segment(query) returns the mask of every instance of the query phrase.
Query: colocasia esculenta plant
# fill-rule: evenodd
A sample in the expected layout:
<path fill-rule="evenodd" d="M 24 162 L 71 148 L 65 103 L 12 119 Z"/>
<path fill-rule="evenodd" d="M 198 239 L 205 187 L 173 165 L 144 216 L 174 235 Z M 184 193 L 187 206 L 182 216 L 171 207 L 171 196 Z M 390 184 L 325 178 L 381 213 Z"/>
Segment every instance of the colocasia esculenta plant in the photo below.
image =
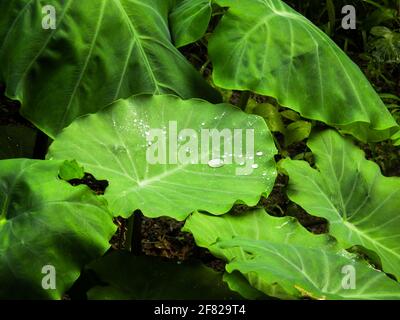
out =
<path fill-rule="evenodd" d="M 0 0 L 0 79 L 8 99 L 20 102 L 20 115 L 47 137 L 50 145 L 42 160 L 10 155 L 5 143 L 1 145 L 2 159 L 0 163 L 0 298 L 61 299 L 89 271 L 101 280 L 101 285 L 86 286 L 83 295 L 91 299 L 224 298 L 269 299 L 400 299 L 400 178 L 383 176 L 377 164 L 367 159 L 358 144 L 399 138 L 399 126 L 358 66 L 321 30 L 282 0 Z M 135 220 L 142 216 L 149 218 L 168 217 L 184 222 L 183 231 L 191 234 L 198 245 L 226 263 L 223 275 L 199 262 L 176 263 L 130 252 L 130 245 L 124 250 L 110 250 L 110 242 L 117 229 L 116 221 L 127 219 L 126 238 L 135 237 Z M 278 175 L 288 180 L 287 196 L 297 209 L 326 221 L 327 229 L 321 234 L 310 233 L 292 214 L 272 215 L 261 204 L 269 200 Z M 185 56 L 183 51 L 194 43 L 201 43 L 209 60 L 199 72 Z M 275 132 L 281 132 L 287 147 L 300 136 L 307 141 L 306 156 L 289 157 L 281 148 Z M 86 181 L 88 176 L 106 186 L 104 192 L 94 192 Z M 24 140 L 32 140 L 32 128 L 24 127 Z M 281 116 L 295 120 L 288 128 L 284 127 Z M 243 209 L 238 213 L 231 210 L 239 205 Z M 227 98 L 232 92 L 236 99 Z"/>

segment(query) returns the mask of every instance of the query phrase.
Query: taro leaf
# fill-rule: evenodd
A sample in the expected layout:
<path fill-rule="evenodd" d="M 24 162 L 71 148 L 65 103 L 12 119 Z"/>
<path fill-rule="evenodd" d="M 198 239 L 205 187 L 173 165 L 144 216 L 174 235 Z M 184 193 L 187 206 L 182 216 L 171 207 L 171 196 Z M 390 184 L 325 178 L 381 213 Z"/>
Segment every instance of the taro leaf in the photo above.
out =
<path fill-rule="evenodd" d="M 0 160 L 0 298 L 5 299 L 35 299 L 46 298 L 59 299 L 78 277 L 81 269 L 84 265 L 101 256 L 110 246 L 108 242 L 115 230 L 111 215 L 102 202 L 85 186 L 74 187 L 56 177 L 62 162 L 18 159 L 16 160 Z M 55 281 L 56 289 L 42 289 L 42 278 L 45 284 L 52 284 L 43 277 L 50 274 L 47 266 L 53 266 L 55 270 Z"/>
<path fill-rule="evenodd" d="M 135 256 L 127 252 L 114 252 L 106 256 L 91 264 L 88 268 L 94 270 L 99 279 L 107 285 L 105 286 L 97 286 L 88 291 L 88 295 L 89 299 L 97 300 L 102 299 L 113 299 L 130 300 L 134 299 L 159 300 L 173 300 L 177 299 L 182 300 L 207 299 L 224 299 L 241 298 L 238 294 L 232 292 L 222 280 L 222 275 L 203 265 L 197 262 L 183 263 L 170 262 L 163 260 L 158 257 L 142 256 Z"/>
<path fill-rule="evenodd" d="M 210 57 L 214 67 L 213 80 L 216 85 L 226 89 L 247 90 L 276 98 L 280 104 L 297 111 L 304 117 L 334 125 L 364 141 L 369 140 L 373 141 L 388 139 L 397 129 L 397 124 L 362 72 L 330 38 L 304 17 L 292 9 L 281 0 L 243 0 L 239 1 L 227 0 L 215 0 L 218 5 L 230 7 L 218 25 L 209 42 Z"/>
<path fill-rule="evenodd" d="M 235 215 L 212 216 L 196 212 L 188 218 L 183 230 L 193 233 L 197 244 L 202 247 L 208 248 L 214 255 L 223 258 L 229 262 L 226 268 L 228 272 L 240 271 L 248 280 L 252 286 L 270 296 L 281 298 L 294 298 L 309 297 L 321 299 L 357 299 L 400 298 L 400 285 L 381 272 L 374 269 L 362 261 L 357 260 L 347 252 L 337 247 L 335 242 L 327 235 L 313 235 L 306 230 L 294 218 L 288 217 L 280 218 L 269 216 L 264 210 L 260 209 Z M 356 289 L 344 289 L 341 283 L 348 284 L 346 276 L 343 272 L 352 268 L 348 266 L 354 266 Z"/>
<path fill-rule="evenodd" d="M 7 96 L 22 102 L 21 113 L 43 131 L 53 137 L 80 115 L 96 112 L 119 98 L 125 98 L 136 93 L 173 93 L 185 98 L 200 97 L 213 101 L 219 101 L 219 95 L 201 77 L 195 69 L 172 44 L 168 24 L 168 12 L 173 1 L 159 0 L 138 1 L 121 0 L 80 1 L 76 0 L 18 0 L 14 1 L 1 1 L 0 8 L 1 15 L 0 32 L 0 81 L 5 82 Z M 56 29 L 42 29 L 42 21 L 48 20 L 42 12 L 45 5 L 52 5 L 56 11 Z"/>
<path fill-rule="evenodd" d="M 263 209 L 259 209 L 236 215 L 227 214 L 216 219 L 211 215 L 196 212 L 189 216 L 184 226 L 183 231 L 191 232 L 194 235 L 196 242 L 199 246 L 208 248 L 215 243 L 219 239 L 223 240 L 230 239 L 234 236 L 250 239 L 270 241 L 285 242 L 290 238 L 292 242 L 297 242 L 304 238 L 310 237 L 312 235 L 302 227 L 293 217 L 278 218 L 270 217 Z M 239 249 L 222 250 L 216 247 L 209 248 L 213 254 L 218 257 L 229 261 L 235 257 L 246 258 L 244 251 Z M 312 236 L 310 246 L 317 247 L 327 247 L 330 245 L 335 246 L 335 243 L 328 237 L 324 235 Z M 282 230 L 282 232 L 272 233 L 272 230 Z"/>
<path fill-rule="evenodd" d="M 245 275 L 256 275 L 259 281 L 253 284 L 258 289 L 269 294 L 270 284 L 277 282 L 288 293 L 297 298 L 304 297 L 316 299 L 347 299 L 369 299 L 373 300 L 380 299 L 400 299 L 400 284 L 386 276 L 383 272 L 374 269 L 363 261 L 355 258 L 343 250 L 339 252 L 331 252 L 323 248 L 309 248 L 307 242 L 297 243 L 271 243 L 267 241 L 237 238 L 237 239 L 224 241 L 216 244 L 222 248 L 239 247 L 251 255 L 250 259 L 244 260 L 237 259 L 228 264 L 226 268 L 228 272 L 239 271 Z M 354 275 L 354 282 L 348 278 Z"/>
<path fill-rule="evenodd" d="M 2 125 L 0 128 L 0 159 L 21 158 L 28 158 L 33 156 L 34 149 L 36 132 L 31 128 L 19 125 Z"/>
<path fill-rule="evenodd" d="M 182 230 L 192 233 L 198 246 L 209 249 L 213 255 L 229 262 L 235 259 L 240 259 L 245 260 L 249 257 L 242 249 L 238 248 L 222 249 L 214 245 L 217 241 L 226 240 L 230 240 L 235 236 L 247 239 L 274 241 L 279 243 L 283 243 L 293 238 L 295 242 L 308 237 L 309 233 L 297 223 L 295 219 L 291 217 L 283 218 L 274 218 L 270 216 L 263 210 L 247 211 L 239 215 L 234 215 L 226 214 L 221 217 L 217 217 L 197 212 L 193 213 L 187 220 Z M 288 294 L 277 284 L 271 283 L 268 290 L 264 289 L 263 292 L 270 296 L 284 298 L 289 298 Z M 310 246 L 321 247 L 327 247 L 336 245 L 327 236 L 313 236 Z M 259 281 L 258 277 L 250 274 L 245 276 L 252 286 Z M 246 292 L 241 292 L 242 296 L 246 296 Z M 276 230 L 278 232 L 271 232 Z"/>
<path fill-rule="evenodd" d="M 294 143 L 296 143 L 308 138 L 311 132 L 312 127 L 311 123 L 307 121 L 300 120 L 290 124 L 286 129 L 285 134 L 285 146 L 288 146 Z"/>
<path fill-rule="evenodd" d="M 227 212 L 236 201 L 240 200 L 250 206 L 257 204 L 261 194 L 268 195 L 273 186 L 276 175 L 274 157 L 276 150 L 272 137 L 263 119 L 254 115 L 248 115 L 237 108 L 227 104 L 214 105 L 202 100 L 183 100 L 174 96 L 155 96 L 141 95 L 117 102 L 96 114 L 80 118 L 62 132 L 51 146 L 47 158 L 62 159 L 75 159 L 98 179 L 110 181 L 105 196 L 113 213 L 127 218 L 134 210 L 139 209 L 148 217 L 169 216 L 179 220 L 185 219 L 187 215 L 197 209 L 219 214 Z M 209 139 L 203 138 L 201 132 L 217 129 L 215 133 L 211 133 L 214 139 L 221 142 L 220 147 Z M 175 145 L 180 155 L 174 162 L 173 156 L 177 152 L 169 153 L 170 147 Z M 225 133 L 227 139 L 217 139 L 220 133 Z M 162 155 L 163 141 L 165 142 L 165 160 Z M 217 161 L 226 161 L 224 166 L 217 165 Z M 238 144 L 231 151 L 228 145 Z M 178 135 L 174 137 L 175 125 Z M 252 140 L 254 144 L 254 155 L 252 148 Z M 233 160 L 228 156 L 233 154 Z"/>
<path fill-rule="evenodd" d="M 211 18 L 212 11 L 211 0 L 179 0 L 170 15 L 171 30 L 174 43 L 176 47 L 181 47 L 194 42 L 198 40 L 206 33 L 209 22 Z"/>
<path fill-rule="evenodd" d="M 329 231 L 339 242 L 344 247 L 361 246 L 376 253 L 380 257 L 384 271 L 392 274 L 400 279 L 400 248 L 399 244 L 400 234 L 400 217 L 399 213 L 400 203 L 400 177 L 383 177 L 377 164 L 371 161 L 367 161 L 363 152 L 333 130 L 329 130 L 312 136 L 308 144 L 316 159 L 316 169 L 311 168 L 307 162 L 301 161 L 284 160 L 282 166 L 288 173 L 290 181 L 288 194 L 290 199 L 302 207 L 309 213 L 315 216 L 322 217 L 329 221 Z"/>

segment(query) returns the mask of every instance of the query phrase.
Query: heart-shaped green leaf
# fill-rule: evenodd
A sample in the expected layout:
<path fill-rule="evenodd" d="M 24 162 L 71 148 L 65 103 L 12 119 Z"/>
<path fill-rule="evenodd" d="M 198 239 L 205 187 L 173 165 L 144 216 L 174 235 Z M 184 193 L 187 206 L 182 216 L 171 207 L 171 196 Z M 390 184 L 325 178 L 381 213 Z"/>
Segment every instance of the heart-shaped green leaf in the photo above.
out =
<path fill-rule="evenodd" d="M 271 243 L 267 241 L 237 238 L 233 240 L 222 241 L 216 245 L 224 249 L 239 247 L 250 256 L 245 260 L 237 259 L 228 264 L 226 268 L 228 272 L 239 271 L 245 275 L 255 275 L 258 281 L 253 284 L 255 288 L 270 294 L 271 283 L 278 283 L 290 295 L 297 298 L 304 297 L 323 300 L 327 299 L 364 300 L 369 299 L 373 300 L 382 299 L 400 299 L 400 284 L 389 278 L 383 273 L 372 268 L 364 262 L 350 255 L 346 251 L 332 252 L 323 248 L 309 248 L 306 242 L 300 244 L 294 243 Z"/>
<path fill-rule="evenodd" d="M 218 257 L 229 261 L 235 258 L 247 259 L 246 253 L 239 248 L 226 249 L 222 249 L 213 245 L 218 241 L 223 240 L 230 240 L 234 237 L 239 237 L 249 239 L 283 243 L 287 242 L 289 238 L 293 242 L 300 242 L 304 239 L 312 240 L 309 244 L 310 247 L 335 247 L 335 242 L 330 238 L 325 235 L 314 236 L 305 229 L 292 217 L 278 218 L 270 216 L 262 209 L 253 210 L 238 215 L 228 214 L 214 218 L 214 216 L 202 213 L 196 212 L 189 216 L 183 228 L 183 231 L 191 232 L 194 236 L 197 244 L 201 247 L 209 248 L 212 254 Z"/>
<path fill-rule="evenodd" d="M 180 263 L 162 260 L 158 257 L 140 256 L 135 256 L 127 252 L 114 252 L 91 264 L 88 268 L 94 270 L 101 281 L 107 284 L 106 286 L 97 286 L 91 289 L 88 293 L 89 299 L 98 300 L 110 299 L 129 300 L 139 299 L 158 300 L 169 300 L 174 299 L 184 300 L 209 299 L 240 299 L 239 295 L 229 290 L 227 286 L 222 280 L 222 275 L 205 266 L 200 263 L 194 262 L 188 262 Z"/>
<path fill-rule="evenodd" d="M 226 89 L 247 90 L 276 98 L 280 104 L 300 112 L 303 117 L 321 121 L 336 126 L 362 140 L 387 140 L 397 129 L 397 124 L 383 103 L 361 71 L 329 37 L 304 17 L 280 0 L 243 0 L 239 1 L 229 0 L 214 0 L 218 5 L 230 7 L 224 16 L 210 39 L 209 46 L 210 57 L 214 67 L 213 78 L 215 84 Z"/>
<path fill-rule="evenodd" d="M 109 247 L 108 242 L 115 230 L 111 215 L 102 202 L 85 186 L 73 187 L 57 177 L 62 162 L 57 161 L 17 160 L 0 160 L 0 295 L 2 299 L 28 298 L 32 299 L 47 298 L 59 299 L 78 277 L 83 266 L 102 255 Z"/>
<path fill-rule="evenodd" d="M 201 100 L 183 100 L 174 96 L 152 96 L 142 95 L 120 101 L 94 115 L 90 115 L 76 120 L 73 124 L 62 132 L 51 146 L 48 157 L 52 159 L 75 159 L 98 179 L 110 181 L 105 196 L 113 213 L 127 217 L 138 208 L 148 217 L 169 216 L 182 221 L 190 213 L 197 209 L 219 214 L 227 212 L 237 200 L 250 205 L 256 205 L 262 194 L 269 194 L 273 186 L 276 175 L 274 157 L 276 150 L 273 139 L 262 117 L 248 115 L 237 108 L 227 104 L 214 105 Z"/>
<path fill-rule="evenodd" d="M 198 245 L 209 249 L 214 255 L 223 258 L 229 262 L 226 268 L 228 272 L 240 271 L 248 280 L 252 286 L 270 296 L 281 298 L 297 298 L 306 297 L 318 299 L 400 299 L 400 284 L 389 278 L 384 273 L 374 269 L 365 263 L 336 246 L 334 241 L 328 235 L 314 235 L 308 232 L 293 218 L 286 217 L 280 218 L 270 216 L 261 209 L 236 215 L 212 216 L 196 212 L 190 216 L 185 225 L 184 230 L 192 232 Z"/>
<path fill-rule="evenodd" d="M 6 84 L 6 96 L 22 102 L 21 113 L 43 131 L 53 137 L 80 115 L 96 112 L 117 99 L 140 93 L 174 93 L 184 98 L 201 97 L 213 101 L 219 101 L 219 95 L 203 80 L 199 74 L 172 44 L 168 21 L 168 14 L 174 1 L 166 0 L 150 0 L 144 1 L 116 0 L 83 1 L 73 0 L 18 0 L 14 1 L 1 1 L 0 8 L 2 15 L 0 26 L 0 80 Z M 55 26 L 52 30 L 52 18 Z"/>
<path fill-rule="evenodd" d="M 378 165 L 371 161 L 367 161 L 363 152 L 333 130 L 329 130 L 312 136 L 308 144 L 316 159 L 316 169 L 311 168 L 307 162 L 287 160 L 283 161 L 282 166 L 288 172 L 290 180 L 288 195 L 290 199 L 300 205 L 310 214 L 327 219 L 330 223 L 329 231 L 346 248 L 357 245 L 376 252 L 379 256 L 383 266 L 383 270 L 400 278 L 400 248 L 399 244 L 400 234 L 400 216 L 399 212 L 400 204 L 400 177 L 384 177 L 381 173 Z"/>

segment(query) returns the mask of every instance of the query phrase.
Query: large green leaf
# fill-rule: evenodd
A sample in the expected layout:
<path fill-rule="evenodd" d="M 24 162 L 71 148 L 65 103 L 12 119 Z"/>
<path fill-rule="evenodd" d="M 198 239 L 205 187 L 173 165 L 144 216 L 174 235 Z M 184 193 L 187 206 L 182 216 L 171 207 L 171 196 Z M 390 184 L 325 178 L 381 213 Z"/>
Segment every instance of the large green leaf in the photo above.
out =
<path fill-rule="evenodd" d="M 168 13 L 173 1 L 157 0 L 140 1 L 134 0 L 101 0 L 97 1 L 65 0 L 17 0 L 13 1 L 1 1 L 0 46 L 0 80 L 6 83 L 6 96 L 22 102 L 21 113 L 50 136 L 54 136 L 74 119 L 81 115 L 95 112 L 119 98 L 123 98 L 138 93 L 173 93 L 185 98 L 200 97 L 213 101 L 219 100 L 218 94 L 205 82 L 197 72 L 172 44 L 168 23 Z M 42 29 L 42 20 L 45 16 L 41 11 L 45 5 L 52 5 L 56 10 L 56 29 Z"/>
<path fill-rule="evenodd" d="M 270 296 L 281 298 L 291 298 L 310 297 L 320 299 L 400 299 L 400 285 L 381 272 L 374 269 L 343 250 L 338 248 L 332 238 L 326 235 L 314 235 L 308 232 L 293 218 L 288 217 L 280 218 L 270 216 L 262 209 L 236 215 L 212 216 L 196 212 L 186 222 L 184 230 L 192 232 L 198 245 L 209 249 L 215 255 L 223 258 L 229 262 L 226 268 L 228 272 L 240 271 L 248 280 L 252 286 Z M 347 284 L 343 270 L 347 270 L 354 266 L 356 288 L 346 290 L 342 283 Z"/>
<path fill-rule="evenodd" d="M 396 177 L 387 178 L 382 175 L 377 164 L 371 161 L 367 161 L 363 152 L 333 130 L 328 130 L 311 137 L 308 143 L 316 159 L 316 169 L 311 168 L 307 162 L 286 160 L 282 164 L 283 168 L 288 172 L 290 180 L 289 198 L 301 206 L 309 213 L 315 216 L 323 217 L 330 222 L 329 231 L 345 247 L 359 245 L 376 252 L 380 257 L 384 271 L 394 274 L 399 280 L 400 276 L 400 248 L 399 244 L 400 234 L 400 178 Z"/>
<path fill-rule="evenodd" d="M 0 297 L 4 299 L 27 298 L 35 299 L 44 298 L 52 298 L 59 299 L 78 277 L 82 266 L 102 255 L 109 247 L 108 242 L 115 230 L 111 215 L 102 202 L 85 186 L 73 187 L 57 177 L 62 162 L 56 161 L 45 161 L 18 159 L 16 160 L 0 160 Z M 56 288 L 45 290 L 42 286 L 42 279 L 47 275 L 42 273 L 45 266 L 53 266 L 55 271 L 55 282 Z"/>
<path fill-rule="evenodd" d="M 254 115 L 248 115 L 237 108 L 227 104 L 214 105 L 202 100 L 183 100 L 174 96 L 154 96 L 140 95 L 118 102 L 94 115 L 90 115 L 76 120 L 73 124 L 62 132 L 51 146 L 48 157 L 52 159 L 75 159 L 98 179 L 110 181 L 105 196 L 114 214 L 126 217 L 138 208 L 148 217 L 170 216 L 182 221 L 190 213 L 197 209 L 219 214 L 227 212 L 238 199 L 249 205 L 256 205 L 262 194 L 267 195 L 273 186 L 276 175 L 274 157 L 276 150 L 272 137 L 263 119 Z M 226 142 L 231 143 L 238 142 L 238 148 L 223 148 L 222 138 L 220 147 L 207 139 L 202 139 L 202 132 L 215 128 L 217 133 L 227 132 Z M 166 159 L 156 159 L 162 164 L 149 160 L 148 154 L 157 154 L 156 147 L 161 151 L 163 139 L 166 145 Z M 182 161 L 173 161 L 169 146 L 176 144 Z M 153 134 L 155 128 L 162 137 L 156 138 Z M 226 162 L 223 166 L 216 165 L 215 160 Z M 215 139 L 219 135 L 210 133 Z M 201 147 L 202 143 L 208 147 Z"/>
<path fill-rule="evenodd" d="M 211 252 L 218 257 L 229 261 L 235 257 L 246 258 L 245 252 L 239 248 L 225 249 L 223 250 L 218 247 L 212 247 L 217 241 L 222 239 L 229 240 L 233 237 L 238 237 L 257 240 L 274 241 L 284 243 L 290 238 L 292 242 L 300 241 L 305 238 L 311 238 L 310 246 L 315 247 L 322 247 L 335 246 L 335 242 L 325 235 L 317 236 L 312 235 L 307 231 L 292 217 L 278 218 L 271 217 L 262 209 L 253 210 L 245 213 L 236 215 L 228 214 L 218 217 L 212 215 L 196 212 L 189 216 L 184 226 L 183 231 L 191 232 L 194 236 L 197 244 L 201 247 L 210 248 Z M 279 232 L 273 232 L 270 230 L 282 230 Z"/>
<path fill-rule="evenodd" d="M 93 287 L 88 293 L 89 299 L 109 299 L 130 300 L 134 299 L 165 300 L 177 299 L 182 300 L 207 299 L 223 299 L 240 298 L 239 295 L 231 291 L 223 281 L 221 273 L 216 272 L 200 263 L 194 262 L 188 262 L 180 263 L 162 260 L 158 257 L 140 256 L 135 256 L 127 252 L 114 252 L 91 264 L 88 268 L 94 270 L 96 274 L 106 285 Z"/>
<path fill-rule="evenodd" d="M 278 243 L 285 243 L 289 238 L 294 238 L 294 242 L 310 236 L 308 232 L 298 224 L 294 218 L 274 218 L 266 214 L 265 211 L 261 210 L 250 211 L 243 214 L 237 215 L 226 214 L 221 217 L 217 217 L 197 212 L 193 213 L 186 221 L 183 230 L 192 233 L 198 246 L 208 248 L 213 255 L 227 261 L 231 261 L 235 259 L 247 260 L 248 256 L 242 248 L 233 248 L 223 249 L 214 245 L 217 241 L 226 240 L 230 240 L 234 237 L 238 237 L 257 240 L 274 241 Z M 271 283 L 268 290 L 264 288 L 263 292 L 270 296 L 285 298 L 289 298 L 287 292 L 278 284 Z M 335 246 L 329 237 L 323 236 L 314 236 L 309 244 L 310 246 L 321 247 Z M 260 280 L 257 275 L 247 274 L 246 277 L 252 286 Z M 241 292 L 242 296 L 246 296 L 245 292 Z"/>
<path fill-rule="evenodd" d="M 307 242 L 297 243 L 280 243 L 257 240 L 251 240 L 238 238 L 233 240 L 224 241 L 216 245 L 222 248 L 238 247 L 250 254 L 250 258 L 245 260 L 237 259 L 228 264 L 226 268 L 228 272 L 239 271 L 246 275 L 255 275 L 258 281 L 253 283 L 254 287 L 269 294 L 271 283 L 278 283 L 288 293 L 294 297 L 304 297 L 318 299 L 375 299 L 400 299 L 400 284 L 391 279 L 381 272 L 372 268 L 364 262 L 352 257 L 346 251 L 332 252 L 323 248 L 310 248 Z M 347 287 L 353 281 L 346 278 L 350 270 L 354 270 L 354 287 Z"/>
<path fill-rule="evenodd" d="M 199 40 L 206 32 L 211 17 L 212 11 L 211 0 L 179 0 L 175 8 L 171 11 L 170 17 L 172 36 L 176 47 L 181 47 Z"/>
<path fill-rule="evenodd" d="M 279 103 L 300 112 L 302 116 L 336 126 L 362 140 L 381 140 L 389 138 L 396 130 L 397 125 L 381 100 L 358 67 L 325 34 L 304 17 L 292 9 L 281 0 L 214 0 L 218 5 L 230 7 L 217 27 L 209 43 L 209 51 L 214 68 L 213 77 L 215 85 L 228 89 L 249 90 L 278 99 Z"/>

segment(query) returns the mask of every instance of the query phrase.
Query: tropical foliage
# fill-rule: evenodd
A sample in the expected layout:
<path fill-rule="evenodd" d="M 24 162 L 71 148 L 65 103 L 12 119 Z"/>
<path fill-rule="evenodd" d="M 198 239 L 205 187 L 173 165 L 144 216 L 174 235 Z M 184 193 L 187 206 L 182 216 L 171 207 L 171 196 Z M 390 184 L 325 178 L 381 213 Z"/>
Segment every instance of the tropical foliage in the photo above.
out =
<path fill-rule="evenodd" d="M 365 41 L 364 70 L 353 61 L 348 39 L 336 39 L 338 9 L 328 0 L 325 11 L 330 23 L 316 25 L 302 14 L 313 1 L 303 1 L 301 5 L 279 0 L 65 0 L 16 0 L 0 2 L 0 83 L 4 84 L 6 97 L 19 103 L 24 125 L 0 123 L 0 289 L 0 298 L 58 299 L 77 291 L 91 299 L 270 299 L 400 299 L 400 177 L 388 177 L 379 157 L 374 158 L 379 146 L 389 145 L 393 152 L 400 140 L 398 92 L 383 92 L 365 76 L 373 74 L 390 89 L 395 81 L 385 77 L 386 67 L 400 65 L 400 36 L 394 25 L 399 22 L 395 6 L 373 5 L 373 13 L 361 26 Z M 223 261 L 224 271 L 219 273 L 198 261 L 178 263 L 133 253 L 130 240 L 140 238 L 140 215 L 149 218 L 168 217 L 184 222 L 183 231 L 192 235 L 197 245 Z M 286 191 L 290 210 L 274 203 L 275 195 L 285 179 L 289 181 Z M 118 226 L 125 239 L 125 251 L 110 249 Z M 216 143 L 204 146 L 198 139 L 207 132 L 220 133 Z M 53 19 L 45 8 L 53 8 L 56 13 L 55 28 L 44 28 L 42 19 Z M 322 231 L 311 229 L 300 217 L 300 213 L 324 226 Z M 79 282 L 88 280 L 93 273 L 101 280 L 79 289 Z M 55 273 L 56 285 L 44 286 L 51 271 Z M 234 144 L 232 148 L 221 147 L 221 141 Z M 254 137 L 252 144 L 244 147 L 242 142 Z M 126 222 L 127 230 L 120 228 L 118 221 Z M 149 151 L 158 160 L 149 162 Z M 378 75 L 370 66 L 380 66 Z M 177 151 L 177 158 L 171 157 L 171 149 Z M 280 214 L 270 208 L 280 208 Z"/>

